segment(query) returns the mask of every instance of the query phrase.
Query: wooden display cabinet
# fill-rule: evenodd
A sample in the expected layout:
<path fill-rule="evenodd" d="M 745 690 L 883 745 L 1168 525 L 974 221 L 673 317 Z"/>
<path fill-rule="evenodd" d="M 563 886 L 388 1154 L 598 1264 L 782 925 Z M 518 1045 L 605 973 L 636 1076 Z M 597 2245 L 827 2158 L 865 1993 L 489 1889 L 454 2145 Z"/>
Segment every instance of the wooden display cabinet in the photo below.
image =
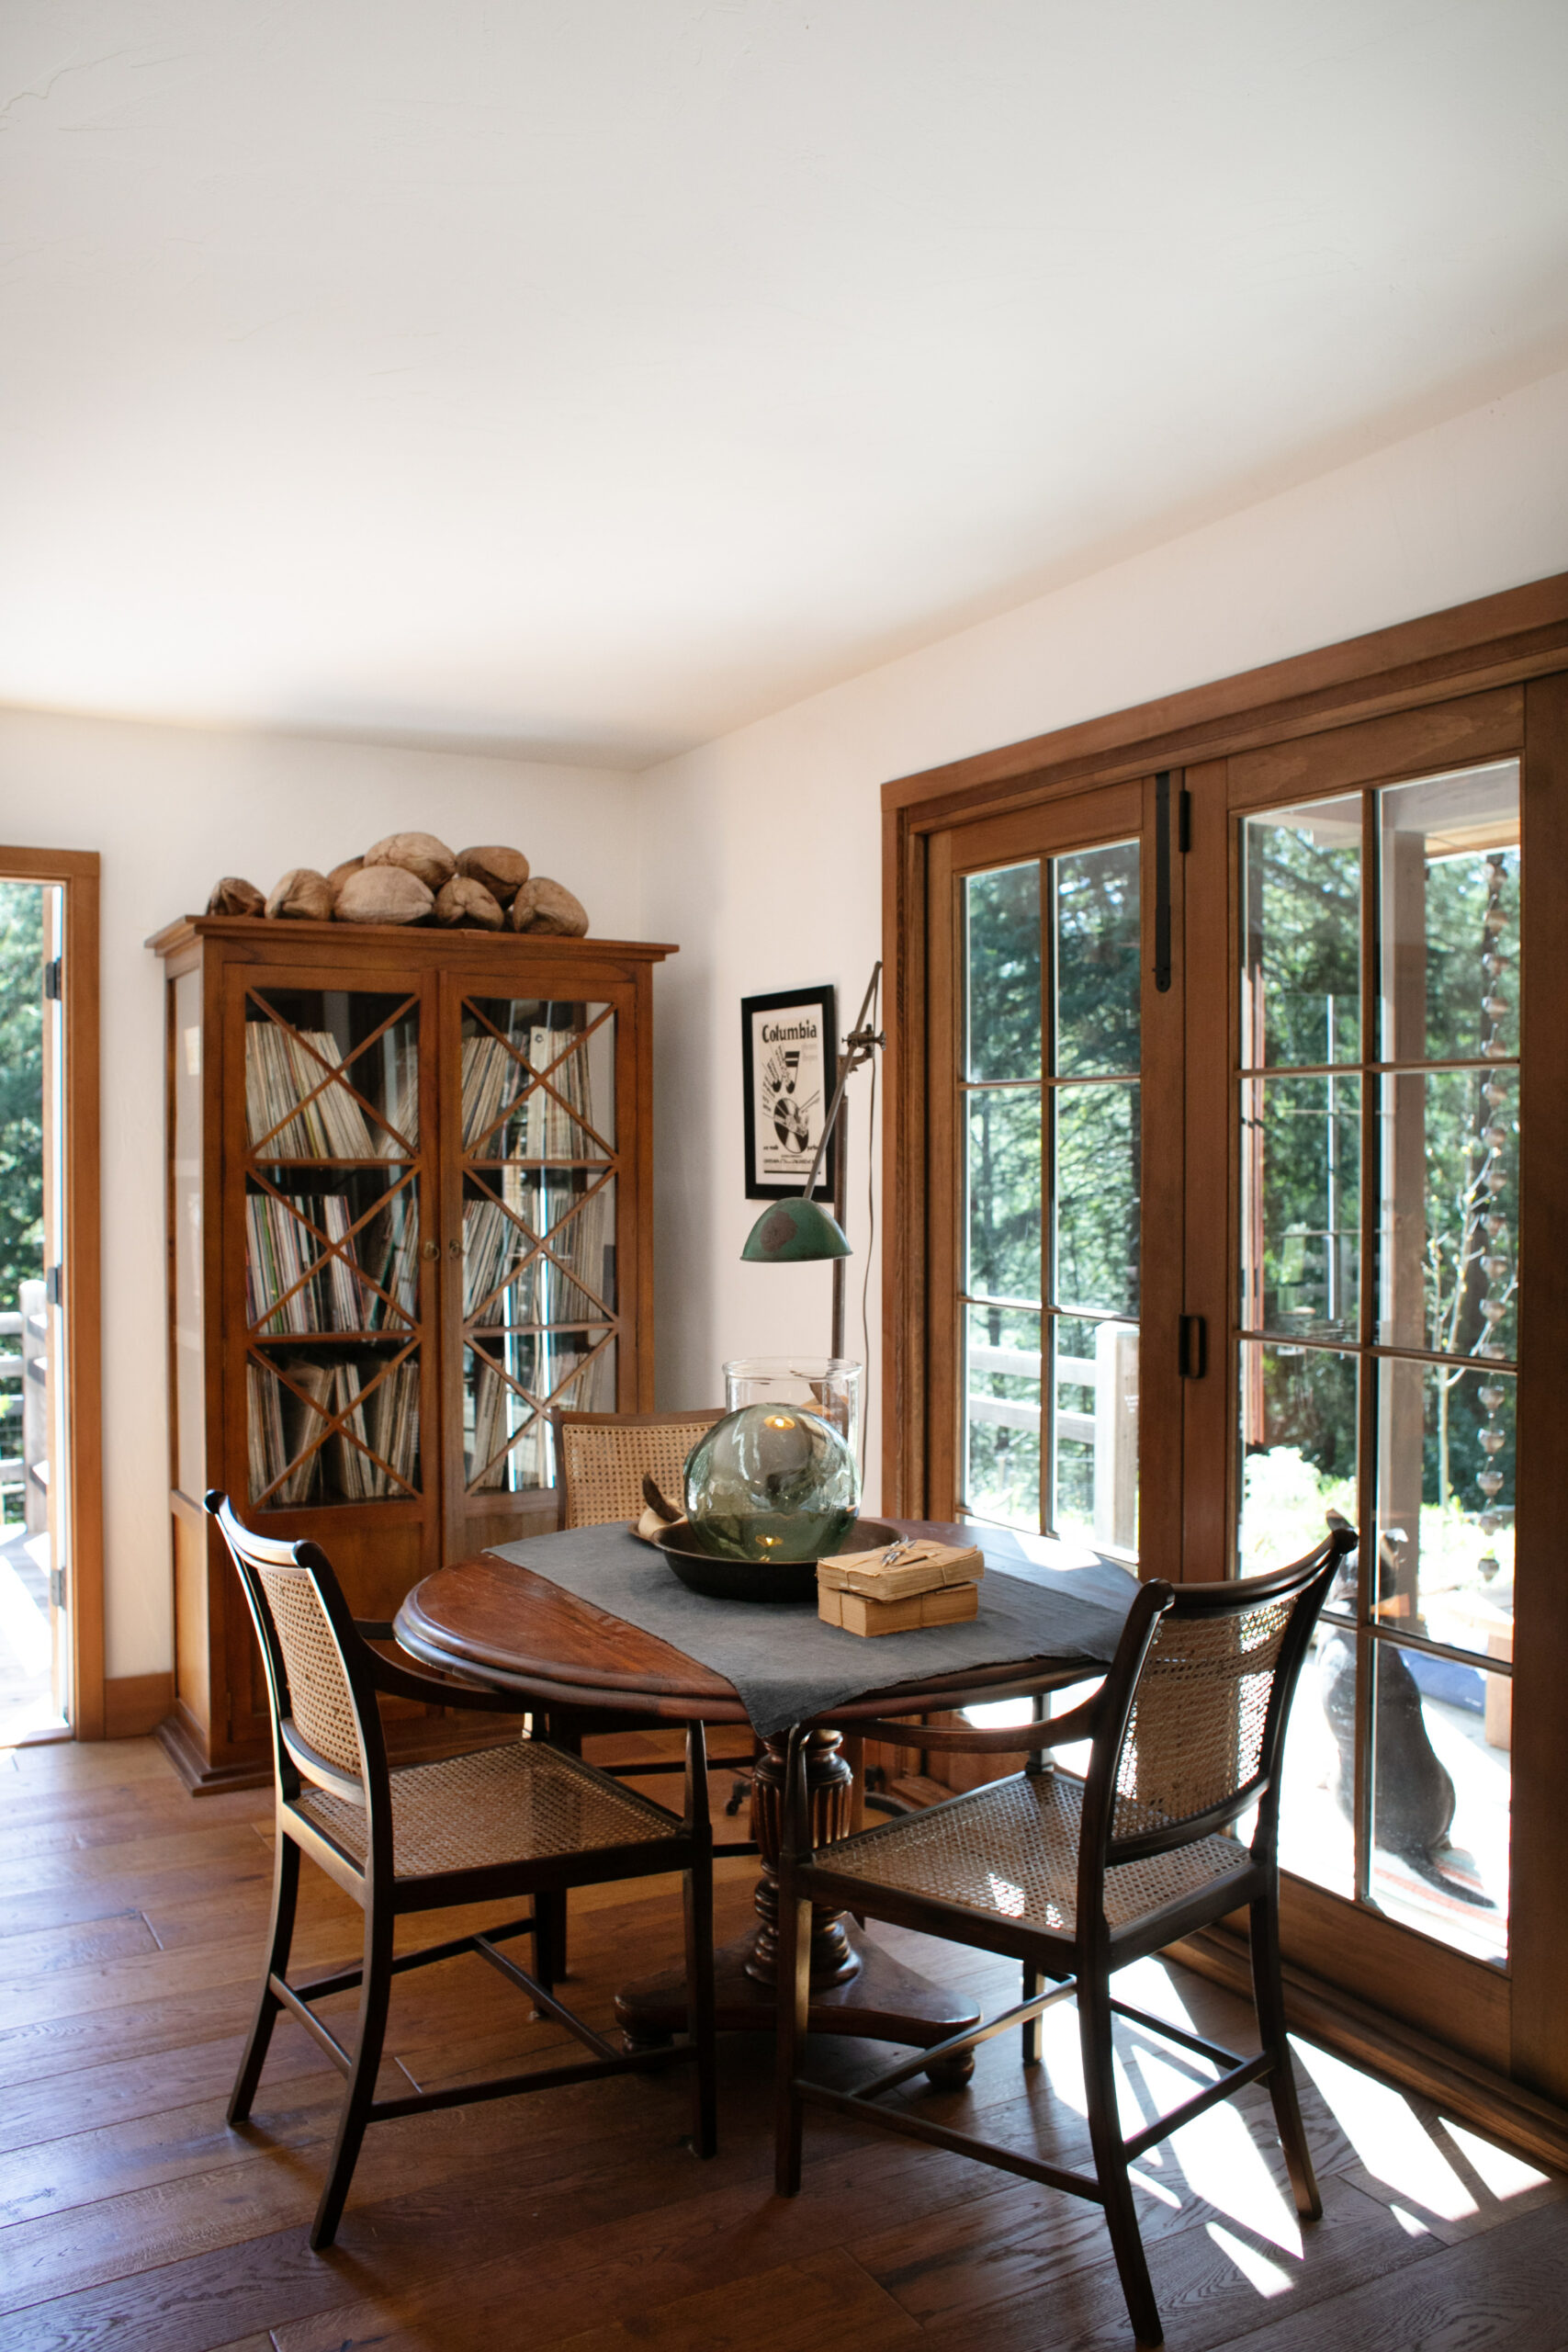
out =
<path fill-rule="evenodd" d="M 545 1407 L 645 1411 L 653 1406 L 651 1217 L 651 971 L 668 946 L 390 927 L 193 916 L 152 939 L 166 971 L 171 1485 L 175 1611 L 175 1707 L 162 1737 L 190 1786 L 204 1789 L 264 1779 L 271 1761 L 260 1664 L 237 1578 L 201 1503 L 208 1487 L 226 1489 L 258 1532 L 320 1542 L 358 1616 L 389 1620 L 411 1586 L 443 1563 L 554 1526 L 557 1509 Z M 410 1712 L 389 1727 L 400 1754 L 439 1753 L 447 1735 L 444 1717 Z"/>

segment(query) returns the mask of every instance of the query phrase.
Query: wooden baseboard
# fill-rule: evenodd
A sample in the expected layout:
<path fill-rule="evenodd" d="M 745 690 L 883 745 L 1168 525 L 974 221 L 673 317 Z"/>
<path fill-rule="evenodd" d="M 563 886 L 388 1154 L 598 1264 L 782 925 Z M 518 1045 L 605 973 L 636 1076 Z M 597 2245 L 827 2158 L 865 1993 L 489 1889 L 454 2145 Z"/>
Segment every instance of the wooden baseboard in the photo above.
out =
<path fill-rule="evenodd" d="M 1445 2113 L 1503 2143 L 1532 2163 L 1568 2171 L 1568 2110 L 1331 1985 L 1289 1962 L 1283 1972 L 1288 2018 L 1293 2030 L 1399 2089 L 1413 2092 L 1438 2103 Z M 1227 1928 L 1214 1928 L 1172 1944 L 1167 1955 L 1250 2000 L 1251 1980 L 1247 1938 Z"/>
<path fill-rule="evenodd" d="M 145 1736 L 156 1730 L 169 1713 L 174 1702 L 174 1679 L 171 1670 L 148 1675 L 106 1679 L 104 1685 L 104 1738 L 112 1739 Z"/>

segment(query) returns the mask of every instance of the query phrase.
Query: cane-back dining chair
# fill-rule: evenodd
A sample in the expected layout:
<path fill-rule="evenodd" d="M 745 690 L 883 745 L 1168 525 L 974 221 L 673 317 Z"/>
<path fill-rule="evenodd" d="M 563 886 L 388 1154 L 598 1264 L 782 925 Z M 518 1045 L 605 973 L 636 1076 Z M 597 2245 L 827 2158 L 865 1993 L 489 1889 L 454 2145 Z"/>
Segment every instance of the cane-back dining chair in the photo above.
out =
<path fill-rule="evenodd" d="M 249 2116 L 276 2018 L 285 2010 L 303 2026 L 347 2081 L 336 2139 L 309 2241 L 318 2250 L 334 2239 L 364 2133 L 370 2122 L 678 2062 L 694 2065 L 694 2146 L 705 2157 L 716 2151 L 711 1848 L 702 1727 L 692 1727 L 683 1816 L 680 1818 L 541 1738 L 530 1737 L 426 1764 L 389 1768 L 378 1702 L 378 1692 L 466 1709 L 512 1711 L 514 1698 L 406 1670 L 369 1646 L 391 1626 L 354 1620 L 326 1557 L 315 1544 L 263 1539 L 246 1531 L 221 1493 L 206 1497 L 239 1572 L 262 1651 L 272 1723 L 277 1808 L 274 1900 L 259 2004 L 227 2112 L 231 2126 Z M 566 1889 L 676 1871 L 684 1872 L 685 1956 L 692 2029 L 687 2040 L 646 2054 L 624 2054 L 555 1997 Z M 481 1956 L 587 2047 L 589 2059 L 445 2089 L 376 2098 L 393 1976 L 469 1951 Z M 298 1985 L 287 1980 L 302 1853 L 311 1858 L 364 1911 L 363 1963 Z M 393 1957 L 394 1922 L 407 1914 L 531 1896 L 531 1916 Z M 359 1988 L 357 2042 L 351 2054 L 314 2012 L 320 1999 Z M 521 1935 L 533 1936 L 531 1973 L 499 1949 Z"/>
<path fill-rule="evenodd" d="M 692 1448 L 724 1414 L 721 1408 L 660 1414 L 592 1413 L 553 1409 L 547 1415 L 554 1434 L 560 1527 L 569 1528 L 637 1520 L 646 1508 L 642 1480 L 649 1476 L 677 1511 L 682 1510 L 683 1466 Z"/>
<path fill-rule="evenodd" d="M 649 1476 L 677 1512 L 683 1508 L 683 1468 L 692 1448 L 724 1414 L 721 1408 L 660 1414 L 591 1413 L 552 1409 L 547 1415 L 554 1439 L 561 1529 L 637 1521 L 647 1507 L 642 1482 Z M 584 1736 L 628 1731 L 666 1735 L 670 1726 L 652 1717 L 599 1715 L 553 1718 L 551 1731 L 565 1743 L 576 1747 Z M 757 1748 L 755 1741 L 742 1753 L 712 1755 L 711 1767 L 736 1774 L 726 1812 L 736 1815 L 748 1794 Z M 603 1762 L 600 1768 L 619 1778 L 655 1778 L 682 1770 L 678 1761 L 652 1758 L 640 1763 Z M 722 1856 L 754 1850 L 752 1840 L 733 1840 L 715 1849 Z"/>
<path fill-rule="evenodd" d="M 1271 1576 L 1176 1588 L 1157 1580 L 1141 1586 L 1105 1680 L 1090 1700 L 1057 1719 L 987 1731 L 866 1722 L 856 1730 L 892 1744 L 1030 1755 L 1025 1771 L 811 1852 L 802 1735 L 795 1736 L 787 1781 L 780 1888 L 777 2186 L 787 2196 L 799 2189 L 804 2105 L 828 2107 L 1102 2204 L 1131 2321 L 1141 2344 L 1163 2340 L 1127 2170 L 1134 2160 L 1212 2105 L 1266 2078 L 1297 2208 L 1313 2219 L 1322 2211 L 1295 2091 L 1282 2003 L 1278 1905 L 1279 1771 L 1289 1708 L 1318 1612 L 1356 1532 L 1339 1528 L 1309 1557 Z M 811 1904 L 852 1910 L 1022 1962 L 1020 2005 L 846 2091 L 803 2077 Z M 1038 2062 L 1042 2010 L 1076 1992 L 1093 2171 L 1067 2170 L 931 2121 L 885 2096 L 931 2064 L 1021 2025 L 1025 2064 Z M 1111 1997 L 1115 1972 L 1242 1906 L 1248 1906 L 1259 2054 L 1245 2059 Z M 1145 2128 L 1127 2135 L 1118 2115 L 1111 2039 L 1115 2016 L 1204 2059 L 1218 2071 L 1215 2080 Z M 1088 1776 L 1080 1781 L 1044 1760 L 1050 1747 L 1090 1739 Z M 1250 1839 L 1225 1833 L 1255 1806 Z"/>

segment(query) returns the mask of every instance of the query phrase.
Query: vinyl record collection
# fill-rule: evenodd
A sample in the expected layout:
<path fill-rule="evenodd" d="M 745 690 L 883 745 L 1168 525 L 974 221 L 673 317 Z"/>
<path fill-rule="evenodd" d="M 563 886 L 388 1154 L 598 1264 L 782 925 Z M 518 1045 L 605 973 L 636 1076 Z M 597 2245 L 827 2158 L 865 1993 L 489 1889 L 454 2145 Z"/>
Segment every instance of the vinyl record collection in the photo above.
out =
<path fill-rule="evenodd" d="M 419 1363 L 412 1356 L 378 1379 L 383 1364 L 378 1360 L 329 1363 L 301 1356 L 278 1358 L 275 1366 L 253 1359 L 247 1366 L 249 1464 L 252 1497 L 280 1508 L 321 1499 L 365 1501 L 416 1489 L 419 1472 Z M 335 1490 L 322 1497 L 324 1453 Z M 327 1421 L 341 1416 L 341 1425 L 321 1443 Z"/>
<path fill-rule="evenodd" d="M 564 1027 L 519 1018 L 546 1008 L 519 1006 L 507 1023 L 514 1044 L 478 1024 L 462 1044 L 462 1142 L 475 1167 L 463 1213 L 463 1313 L 468 1330 L 468 1479 L 479 1489 L 529 1488 L 550 1483 L 546 1404 L 592 1410 L 613 1409 L 616 1397 L 615 1186 L 592 1124 L 592 1082 L 581 1007 Z M 245 1024 L 246 1112 L 257 1185 L 246 1196 L 248 1327 L 260 1340 L 417 1331 L 420 1313 L 420 1224 L 412 1188 L 389 1192 L 367 1217 L 368 1177 L 348 1176 L 339 1191 L 281 1191 L 277 1164 L 302 1159 L 371 1163 L 410 1156 L 419 1136 L 418 1031 L 401 1023 L 354 1056 L 344 1074 L 363 1102 L 328 1074 L 344 1067 L 342 1046 L 330 1031 L 252 1020 Z M 418 1488 L 420 1361 L 412 1356 L 388 1372 L 384 1352 L 255 1352 L 246 1369 L 251 1498 L 282 1508 L 316 1500 L 363 1501 Z"/>

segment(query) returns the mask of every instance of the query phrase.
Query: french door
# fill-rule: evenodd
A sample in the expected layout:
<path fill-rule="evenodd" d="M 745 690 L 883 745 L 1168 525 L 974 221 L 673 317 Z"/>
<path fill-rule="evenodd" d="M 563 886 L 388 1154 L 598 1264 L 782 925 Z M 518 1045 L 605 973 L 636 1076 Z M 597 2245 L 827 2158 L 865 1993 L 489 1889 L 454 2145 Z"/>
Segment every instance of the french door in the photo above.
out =
<path fill-rule="evenodd" d="M 1521 2080 L 1568 2090 L 1551 1979 L 1568 1905 L 1544 1718 L 1558 1716 L 1568 1634 L 1551 1407 L 1568 1333 L 1551 1223 L 1568 1123 L 1550 1073 L 1568 1022 L 1552 911 L 1568 883 L 1568 839 L 1549 774 L 1562 720 L 1556 681 L 1394 715 L 931 831 L 926 873 L 928 1213 L 927 1508 L 1032 1530 L 1179 1579 L 1260 1572 L 1301 1555 L 1342 1520 L 1363 1538 L 1325 1612 L 1290 1725 L 1281 1830 L 1288 1949 L 1314 1972 Z"/>

